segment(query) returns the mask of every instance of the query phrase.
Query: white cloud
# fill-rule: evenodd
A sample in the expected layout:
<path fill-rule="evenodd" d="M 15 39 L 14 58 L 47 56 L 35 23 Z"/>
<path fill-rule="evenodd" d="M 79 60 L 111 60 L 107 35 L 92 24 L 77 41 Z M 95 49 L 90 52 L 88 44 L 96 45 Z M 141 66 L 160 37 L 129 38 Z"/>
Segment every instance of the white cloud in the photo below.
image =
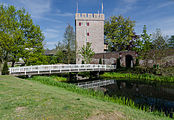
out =
<path fill-rule="evenodd" d="M 138 1 L 136 0 L 123 0 L 121 3 L 120 1 L 121 5 L 120 4 L 118 8 L 118 6 L 114 9 L 114 13 L 123 14 L 124 14 L 133 9 L 134 8 L 134 4 Z"/>
<path fill-rule="evenodd" d="M 59 35 L 60 31 L 56 29 L 52 29 L 48 28 L 49 29 L 45 29 L 43 32 L 46 37 L 45 39 L 48 40 L 54 39 L 58 39 L 59 37 Z"/>
<path fill-rule="evenodd" d="M 55 19 L 54 19 L 47 17 L 37 16 L 33 16 L 33 15 L 30 17 L 37 19 L 39 19 L 51 22 L 58 23 L 62 23 L 62 21 Z"/>
<path fill-rule="evenodd" d="M 61 10 L 57 10 L 57 13 L 54 15 L 65 17 L 71 17 L 75 15 L 72 13 L 67 12 L 63 13 Z"/>
<path fill-rule="evenodd" d="M 173 35 L 174 33 L 174 27 L 173 29 L 174 23 L 174 18 L 173 16 L 171 17 L 160 18 L 152 19 L 147 19 L 143 21 L 138 21 L 136 24 L 137 28 L 141 29 L 140 30 L 139 32 L 139 30 L 137 31 L 139 35 L 142 31 L 143 25 L 147 25 L 148 33 L 152 33 L 155 32 L 156 28 L 160 28 L 163 34 L 164 33 L 166 35 Z"/>
<path fill-rule="evenodd" d="M 126 3 L 131 3 L 131 4 L 136 2 L 138 0 L 122 0 Z"/>
<path fill-rule="evenodd" d="M 158 4 L 156 8 L 159 8 L 157 9 L 167 7 L 174 4 L 174 1 L 168 1 L 170 2 L 160 3 L 159 6 Z"/>
<path fill-rule="evenodd" d="M 47 45 L 54 45 L 58 43 L 59 42 L 46 42 Z"/>
<path fill-rule="evenodd" d="M 33 16 L 40 16 L 44 15 L 44 14 L 49 12 L 51 9 L 51 0 L 43 0 L 45 1 L 41 0 L 18 0 L 19 3 L 23 5 L 21 6 L 23 6 L 29 10 Z"/>

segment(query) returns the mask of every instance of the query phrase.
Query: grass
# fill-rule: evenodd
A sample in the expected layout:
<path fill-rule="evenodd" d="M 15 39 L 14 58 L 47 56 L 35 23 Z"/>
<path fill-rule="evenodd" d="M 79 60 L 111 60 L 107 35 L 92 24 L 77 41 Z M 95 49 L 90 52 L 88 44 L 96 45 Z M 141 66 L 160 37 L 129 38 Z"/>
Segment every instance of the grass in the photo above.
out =
<path fill-rule="evenodd" d="M 131 80 L 136 80 L 134 79 L 138 80 L 143 81 L 141 80 L 146 81 L 152 81 L 167 82 L 174 82 L 174 76 L 159 76 L 151 74 L 140 74 L 124 73 L 108 72 L 106 72 L 100 76 L 103 78 L 110 78 L 120 80 L 126 79 Z"/>
<path fill-rule="evenodd" d="M 58 82 L 67 82 L 69 80 L 67 78 L 63 77 L 55 76 L 51 76 L 52 79 Z"/>
<path fill-rule="evenodd" d="M 5 120 L 21 119 L 28 120 L 28 119 L 32 120 L 36 119 L 63 120 L 81 120 L 89 118 L 92 119 L 99 118 L 103 118 L 108 119 L 106 118 L 122 119 L 153 120 L 166 120 L 171 118 L 158 116 L 151 113 L 149 113 L 123 105 L 120 105 L 112 102 L 108 102 L 107 100 L 96 99 L 95 97 L 89 95 L 81 94 L 71 91 L 73 88 L 69 88 L 68 84 L 64 83 L 57 82 L 59 85 L 53 80 L 52 85 L 42 84 L 44 77 L 37 77 L 36 76 L 37 80 L 26 80 L 17 78 L 10 76 L 0 76 L 0 119 Z M 40 78 L 41 82 L 38 82 Z"/>

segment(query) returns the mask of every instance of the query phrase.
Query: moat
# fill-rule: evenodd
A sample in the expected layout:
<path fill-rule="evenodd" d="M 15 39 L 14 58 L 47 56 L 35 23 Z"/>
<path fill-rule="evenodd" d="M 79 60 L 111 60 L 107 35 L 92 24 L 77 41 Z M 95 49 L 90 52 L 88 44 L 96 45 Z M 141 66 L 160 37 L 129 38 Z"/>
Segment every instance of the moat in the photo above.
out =
<path fill-rule="evenodd" d="M 149 107 L 149 111 L 156 111 L 163 112 L 168 116 L 172 117 L 173 116 L 174 108 L 174 83 L 170 83 L 150 82 L 145 82 L 134 80 L 136 81 L 130 80 L 113 80 L 113 84 L 99 87 L 101 88 L 96 88 L 100 90 L 101 90 L 106 94 L 110 96 L 125 97 L 126 99 L 130 99 L 133 100 L 136 105 L 143 109 L 144 106 L 148 106 Z"/>

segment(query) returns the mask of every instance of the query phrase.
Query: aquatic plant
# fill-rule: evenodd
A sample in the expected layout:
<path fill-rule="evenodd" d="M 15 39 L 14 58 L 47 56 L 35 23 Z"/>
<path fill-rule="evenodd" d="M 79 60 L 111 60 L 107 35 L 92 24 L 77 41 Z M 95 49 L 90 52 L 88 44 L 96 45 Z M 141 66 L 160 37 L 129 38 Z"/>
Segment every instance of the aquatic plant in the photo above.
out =
<path fill-rule="evenodd" d="M 75 92 L 82 95 L 87 96 L 88 96 L 98 99 L 105 101 L 107 101 L 123 105 L 126 105 L 136 109 L 140 109 L 146 111 L 146 112 L 150 112 L 149 107 L 145 105 L 142 105 L 142 107 L 140 107 L 134 103 L 134 101 L 130 99 L 123 97 L 114 96 L 112 97 L 108 95 L 106 95 L 102 92 L 100 91 L 96 91 L 92 89 L 84 89 L 77 86 L 73 84 L 64 83 L 62 82 L 58 82 L 54 80 L 52 79 L 54 78 L 48 77 L 40 76 L 36 76 L 32 78 L 28 78 L 28 80 L 31 80 L 40 82 L 47 85 L 55 86 L 59 87 L 64 88 L 69 91 Z M 156 115 L 164 116 L 164 113 L 158 112 L 159 113 Z M 157 112 L 153 113 L 156 114 Z"/>
<path fill-rule="evenodd" d="M 125 73 L 121 73 L 109 72 L 105 72 L 105 73 L 100 76 L 100 77 L 105 78 L 116 78 L 118 80 L 123 80 L 123 78 L 127 80 L 136 80 L 134 79 L 138 80 L 153 81 L 168 82 L 174 82 L 174 76 L 159 76 L 151 74 L 139 74 Z"/>

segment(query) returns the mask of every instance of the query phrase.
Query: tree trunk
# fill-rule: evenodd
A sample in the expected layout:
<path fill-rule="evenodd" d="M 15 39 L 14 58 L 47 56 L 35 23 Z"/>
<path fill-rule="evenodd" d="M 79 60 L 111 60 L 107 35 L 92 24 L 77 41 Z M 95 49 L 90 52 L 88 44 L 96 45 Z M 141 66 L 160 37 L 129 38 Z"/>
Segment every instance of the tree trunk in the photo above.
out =
<path fill-rule="evenodd" d="M 3 65 L 1 61 L 0 62 L 0 75 L 2 75 L 2 65 Z"/>
<path fill-rule="evenodd" d="M 15 60 L 12 60 L 12 64 L 11 67 L 14 67 L 15 63 Z"/>

